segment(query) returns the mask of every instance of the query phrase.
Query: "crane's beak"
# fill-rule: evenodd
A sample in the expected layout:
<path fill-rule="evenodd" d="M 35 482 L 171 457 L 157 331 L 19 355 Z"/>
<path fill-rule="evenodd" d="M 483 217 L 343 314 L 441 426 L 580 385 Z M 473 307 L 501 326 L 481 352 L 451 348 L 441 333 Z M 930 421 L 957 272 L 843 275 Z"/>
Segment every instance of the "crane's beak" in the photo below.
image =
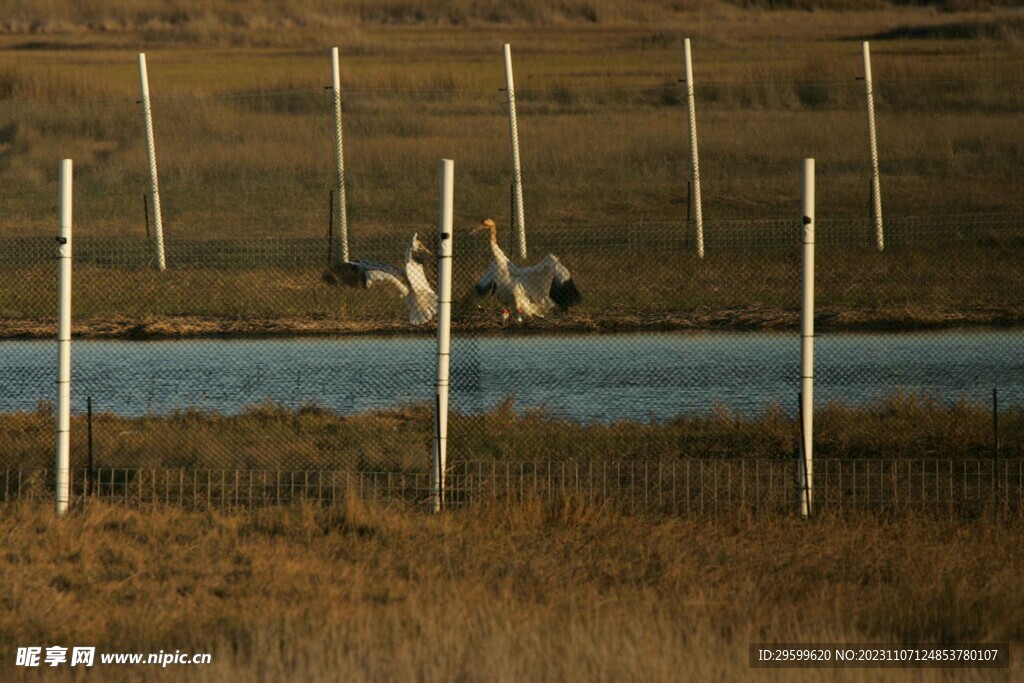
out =
<path fill-rule="evenodd" d="M 484 222 L 480 222 L 471 232 L 471 234 L 476 234 L 484 231 L 489 230 L 489 225 Z"/>
<path fill-rule="evenodd" d="M 425 247 L 425 245 L 421 242 L 417 242 L 417 248 L 418 250 L 423 252 L 428 255 L 433 255 L 431 251 Z"/>

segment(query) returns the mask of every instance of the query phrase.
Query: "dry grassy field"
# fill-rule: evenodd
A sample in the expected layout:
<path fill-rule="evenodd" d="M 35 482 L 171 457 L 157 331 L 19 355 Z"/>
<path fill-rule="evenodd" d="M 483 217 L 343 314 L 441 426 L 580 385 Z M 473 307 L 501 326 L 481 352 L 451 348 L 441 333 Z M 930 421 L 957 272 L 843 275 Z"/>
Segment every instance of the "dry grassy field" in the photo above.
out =
<path fill-rule="evenodd" d="M 12 21 L 0 38 L 1 148 L 8 193 L 47 194 L 58 156 L 73 157 L 87 197 L 79 206 L 82 234 L 140 236 L 144 229 L 139 198 L 146 185 L 134 52 L 147 50 L 169 237 L 318 236 L 325 232 L 327 194 L 333 175 L 327 48 L 341 46 L 347 179 L 354 239 L 390 233 L 397 225 L 434 223 L 437 159 L 456 158 L 459 177 L 458 219 L 468 221 L 508 212 L 508 150 L 500 44 L 514 45 L 528 217 L 535 230 L 584 224 L 596 227 L 628 221 L 685 221 L 689 155 L 681 74 L 681 39 L 686 34 L 694 39 L 706 220 L 787 218 L 799 193 L 799 159 L 818 156 L 823 215 L 866 218 L 866 150 L 859 40 L 872 38 L 885 202 L 892 215 L 1022 211 L 1015 181 L 1023 146 L 1014 117 L 1021 107 L 1017 84 L 1024 75 L 1023 18 L 1012 10 L 947 14 L 922 9 L 890 8 L 883 12 L 767 12 L 708 1 L 678 13 L 671 3 L 608 3 L 593 21 L 517 2 L 510 17 L 485 13 L 460 21 L 429 11 L 419 22 L 407 19 L 408 5 L 387 2 L 391 19 L 353 8 L 314 21 L 324 9 L 292 9 L 296 17 L 264 17 L 253 11 L 242 27 L 204 3 L 182 3 L 169 22 L 157 11 L 115 20 L 69 9 L 36 14 L 34 30 Z M 29 195 L 0 215 L 1 234 L 38 234 L 51 207 Z M 198 25 L 246 37 L 238 47 L 182 35 Z"/>
<path fill-rule="evenodd" d="M 353 499 L 344 509 L 281 508 L 234 515 L 188 513 L 162 508 L 135 511 L 98 505 L 58 522 L 49 508 L 7 507 L 0 511 L 4 552 L 0 559 L 0 644 L 5 677 L 10 681 L 16 645 L 94 644 L 99 652 L 211 652 L 210 666 L 97 666 L 74 680 L 304 681 L 375 680 L 757 680 L 1009 681 L 1021 678 L 1020 646 L 1013 645 L 1011 670 L 749 670 L 746 650 L 750 642 L 1022 642 L 1021 521 L 949 522 L 925 516 L 895 519 L 874 515 L 810 521 L 747 517 L 692 521 L 624 516 L 573 502 L 477 510 L 427 518 L 366 506 Z M 22 671 L 21 680 L 67 680 L 54 672 Z"/>
<path fill-rule="evenodd" d="M 295 409 L 270 404 L 252 407 L 235 416 L 185 409 L 169 417 L 126 418 L 110 414 L 96 414 L 93 425 L 95 466 L 105 468 L 225 468 L 309 471 L 351 468 L 384 472 L 421 472 L 432 456 L 433 407 L 425 405 L 345 416 L 314 406 Z M 626 421 L 604 425 L 557 420 L 539 410 L 521 415 L 509 402 L 493 411 L 451 416 L 449 429 L 457 444 L 459 461 L 481 460 L 502 463 L 634 460 L 669 463 L 707 456 L 765 461 L 791 455 L 798 440 L 798 425 L 778 407 L 767 408 L 759 416 L 745 417 L 720 406 L 703 416 L 680 416 L 663 424 Z M 925 397 L 897 394 L 884 401 L 859 409 L 837 404 L 822 407 L 816 414 L 815 451 L 820 457 L 847 460 L 879 458 L 893 460 L 918 456 L 957 461 L 993 456 L 992 407 L 962 401 L 950 405 Z M 54 419 L 52 408 L 30 412 L 0 414 L 0 432 L 10 435 L 0 462 L 9 467 L 41 468 L 51 466 Z M 1024 457 L 1024 413 L 1019 406 L 1000 410 L 1000 453 L 1007 457 Z M 76 438 L 71 452 L 73 468 L 86 467 L 86 439 Z M 86 432 L 86 416 L 75 415 L 71 429 L 80 436 Z"/>
<path fill-rule="evenodd" d="M 487 215 L 509 225 L 509 164 L 500 44 L 514 45 L 528 240 L 533 255 L 553 249 L 571 266 L 587 296 L 576 316 L 546 325 L 574 330 L 704 326 L 776 326 L 796 311 L 796 253 L 779 256 L 799 207 L 800 162 L 817 156 L 819 241 L 835 243 L 833 261 L 820 268 L 823 324 L 835 327 L 1019 323 L 1020 184 L 1024 17 L 1008 3 L 842 3 L 842 11 L 821 11 L 822 2 L 781 3 L 682 2 L 450 3 L 245 3 L 226 9 L 208 1 L 83 3 L 17 3 L 0 32 L 0 238 L 28 237 L 36 242 L 6 242 L 2 335 L 50 334 L 53 285 L 45 270 L 53 224 L 56 159 L 70 156 L 76 163 L 76 232 L 81 271 L 76 312 L 82 333 L 124 332 L 118 317 L 130 318 L 138 335 L 234 334 L 393 331 L 398 308 L 389 298 L 325 290 L 316 275 L 326 252 L 333 164 L 328 48 L 341 46 L 349 227 L 353 257 L 396 261 L 410 232 L 435 233 L 437 159 L 456 159 L 456 226 L 461 232 Z M 134 53 L 148 54 L 170 271 L 158 279 L 148 272 L 145 156 Z M 872 39 L 887 244 L 903 251 L 874 258 L 867 252 L 871 227 L 860 42 Z M 688 220 L 689 149 L 682 75 L 682 36 L 694 41 L 707 262 L 693 262 L 694 226 Z M 485 244 L 460 233 L 455 292 L 465 294 L 484 267 Z M 456 325 L 485 330 L 473 302 L 456 311 Z M 239 326 L 239 316 L 263 322 Z"/>

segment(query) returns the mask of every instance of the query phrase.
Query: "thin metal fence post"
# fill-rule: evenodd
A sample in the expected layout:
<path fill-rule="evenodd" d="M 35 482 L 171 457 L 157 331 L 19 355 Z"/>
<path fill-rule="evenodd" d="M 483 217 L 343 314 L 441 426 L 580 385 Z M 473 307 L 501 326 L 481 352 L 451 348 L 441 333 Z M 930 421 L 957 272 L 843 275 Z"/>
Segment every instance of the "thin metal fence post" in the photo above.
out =
<path fill-rule="evenodd" d="M 731 509 L 736 503 L 735 489 L 733 481 L 733 477 L 735 466 L 735 461 L 731 460 L 725 461 L 726 467 L 726 503 Z"/>
<path fill-rule="evenodd" d="M 663 474 L 663 461 L 659 458 L 657 465 L 658 476 L 657 477 L 657 507 L 659 512 L 664 512 L 664 497 Z"/>
<path fill-rule="evenodd" d="M 647 458 L 644 459 L 644 483 L 643 487 L 644 493 L 644 503 L 643 507 L 645 512 L 649 511 L 650 507 L 649 496 L 650 483 L 649 470 L 649 462 Z"/>
<path fill-rule="evenodd" d="M 871 506 L 871 461 L 867 461 L 864 468 L 867 472 L 867 507 L 870 508 Z"/>
<path fill-rule="evenodd" d="M 760 465 L 760 459 L 754 461 L 755 468 L 754 479 L 754 507 L 759 510 L 760 506 Z"/>
<path fill-rule="evenodd" d="M 594 478 L 593 469 L 593 460 L 588 458 L 588 481 L 587 485 L 588 497 L 588 502 L 590 505 L 594 505 L 595 501 Z"/>
<path fill-rule="evenodd" d="M 608 463 L 606 459 L 602 461 L 602 503 L 607 504 L 608 500 L 608 484 L 607 467 Z"/>
<path fill-rule="evenodd" d="M 680 513 L 677 485 L 678 471 L 678 462 L 673 461 L 671 474 L 672 478 L 672 512 L 677 515 Z"/>
<path fill-rule="evenodd" d="M 994 455 L 998 457 L 1000 448 L 999 428 L 998 409 L 998 388 L 994 387 L 992 392 L 993 400 L 993 408 L 992 412 L 993 418 L 993 437 Z"/>
<path fill-rule="evenodd" d="M 953 503 L 956 499 L 954 498 L 955 494 L 954 494 L 956 486 L 956 475 L 953 471 L 953 462 L 950 458 L 948 462 L 949 468 L 949 509 L 953 510 Z"/>
<path fill-rule="evenodd" d="M 96 487 L 95 472 L 93 472 L 92 453 L 92 396 L 87 396 L 85 404 L 86 412 L 86 466 L 88 469 L 85 474 L 85 493 L 86 497 L 93 495 Z"/>
<path fill-rule="evenodd" d="M 698 492 L 700 504 L 700 510 L 702 514 L 705 512 L 705 491 L 704 493 L 705 485 L 704 466 L 705 462 L 703 458 L 699 462 L 699 469 L 700 479 Z"/>
<path fill-rule="evenodd" d="M 630 510 L 631 514 L 635 514 L 636 510 L 636 462 L 631 460 L 629 469 L 630 475 L 629 488 Z"/>

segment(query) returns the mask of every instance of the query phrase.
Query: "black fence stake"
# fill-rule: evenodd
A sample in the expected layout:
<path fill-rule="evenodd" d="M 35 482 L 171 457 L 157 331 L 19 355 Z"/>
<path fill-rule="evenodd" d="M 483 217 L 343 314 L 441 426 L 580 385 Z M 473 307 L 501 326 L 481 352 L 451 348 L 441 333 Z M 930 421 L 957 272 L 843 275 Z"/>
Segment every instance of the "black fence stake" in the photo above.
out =
<path fill-rule="evenodd" d="M 993 406 L 992 410 L 993 420 L 994 450 L 994 455 L 998 457 L 1000 446 L 998 416 L 998 389 L 994 386 L 992 396 Z"/>
<path fill-rule="evenodd" d="M 687 183 L 687 226 L 692 222 L 692 201 L 693 203 L 692 194 L 692 181 L 688 180 Z"/>
<path fill-rule="evenodd" d="M 327 261 L 328 269 L 333 263 L 333 218 L 334 212 L 333 208 L 334 200 L 333 188 L 329 192 L 329 209 L 328 232 L 328 238 Z"/>
<path fill-rule="evenodd" d="M 150 237 L 149 210 L 149 205 L 147 196 L 144 192 L 142 195 L 143 202 L 146 237 L 147 241 L 149 241 Z"/>
<path fill-rule="evenodd" d="M 516 216 L 515 189 L 515 184 L 514 180 L 510 184 L 510 192 L 509 196 L 510 202 L 510 211 L 509 215 L 510 223 L 509 244 L 511 250 L 511 245 L 515 244 L 516 238 L 516 228 L 515 224 Z"/>
<path fill-rule="evenodd" d="M 87 497 L 93 493 L 95 489 L 94 480 L 95 475 L 93 453 L 93 420 L 92 401 L 91 396 L 87 398 L 87 465 L 86 488 L 85 493 Z"/>

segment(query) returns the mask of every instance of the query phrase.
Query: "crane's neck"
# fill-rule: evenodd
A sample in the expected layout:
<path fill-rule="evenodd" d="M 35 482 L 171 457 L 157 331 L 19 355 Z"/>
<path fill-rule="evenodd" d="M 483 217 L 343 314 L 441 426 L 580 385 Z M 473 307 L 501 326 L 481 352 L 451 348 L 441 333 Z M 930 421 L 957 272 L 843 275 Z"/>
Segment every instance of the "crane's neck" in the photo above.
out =
<path fill-rule="evenodd" d="M 492 224 L 488 226 L 490 237 L 489 245 L 493 256 L 498 262 L 507 262 L 507 257 L 498 245 L 496 231 L 496 225 Z"/>
<path fill-rule="evenodd" d="M 407 256 L 405 267 L 405 274 L 411 289 L 416 292 L 430 292 L 431 290 L 424 266 L 413 258 L 410 250 Z"/>

